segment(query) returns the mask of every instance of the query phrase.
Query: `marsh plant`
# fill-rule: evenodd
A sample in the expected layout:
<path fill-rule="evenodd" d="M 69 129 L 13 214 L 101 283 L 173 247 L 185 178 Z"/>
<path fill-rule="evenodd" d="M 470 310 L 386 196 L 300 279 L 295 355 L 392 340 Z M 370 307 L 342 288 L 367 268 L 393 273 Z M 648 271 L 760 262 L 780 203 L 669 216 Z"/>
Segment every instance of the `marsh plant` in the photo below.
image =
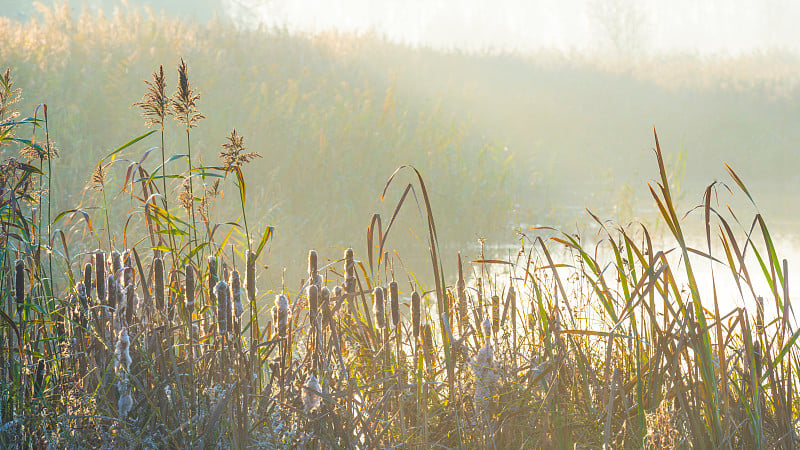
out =
<path fill-rule="evenodd" d="M 5 447 L 309 447 L 313 448 L 436 447 L 533 448 L 575 446 L 618 448 L 791 448 L 798 445 L 797 329 L 788 292 L 789 263 L 778 255 L 765 219 L 758 213 L 750 221 L 717 205 L 719 183 L 707 186 L 700 205 L 686 214 L 678 209 L 658 139 L 654 136 L 658 178 L 649 188 L 667 235 L 657 240 L 646 226 L 619 226 L 593 216 L 603 237 L 594 245 L 582 236 L 550 229 L 519 230 L 520 251 L 508 257 L 443 254 L 427 179 L 413 166 L 402 166 L 389 176 L 382 193 L 403 192 L 387 222 L 377 213 L 368 224 L 365 250 L 309 250 L 300 283 L 285 279 L 266 287 L 266 276 L 283 262 L 266 260 L 274 229 L 261 223 L 249 228 L 245 164 L 258 157 L 235 129 L 224 137 L 220 162 L 206 165 L 192 156 L 190 131 L 200 125 L 197 91 L 188 82 L 188 65 L 181 59 L 177 94 L 167 103 L 163 70 L 160 66 L 140 103 L 148 125 L 157 127 L 126 142 L 96 164 L 90 180 L 101 200 L 50 215 L 54 152 L 45 106 L 23 119 L 12 109 L 21 92 L 13 89 L 13 72 L 4 71 L 0 144 L 19 153 L 2 161 L 0 276 L 0 443 Z M 401 249 L 392 247 L 393 227 L 408 210 L 416 211 L 428 259 L 421 268 L 404 265 Z M 161 138 L 161 159 L 152 165 L 139 150 L 156 131 L 168 130 L 169 107 L 186 133 L 186 154 L 168 152 Z M 744 306 L 721 312 L 716 283 L 733 283 Z M 698 217 L 706 232 L 705 249 L 688 245 L 683 224 Z M 710 290 L 696 274 L 700 264 L 714 265 Z M 129 205 L 124 225 L 109 220 L 109 209 Z M 753 200 L 743 180 L 728 166 L 732 186 Z M 239 205 L 214 213 L 213 203 L 233 201 Z M 187 159 L 185 170 L 169 164 L 172 159 Z M 769 289 L 760 292 L 756 279 L 764 279 Z M 232 182 L 239 196 L 224 195 Z"/>

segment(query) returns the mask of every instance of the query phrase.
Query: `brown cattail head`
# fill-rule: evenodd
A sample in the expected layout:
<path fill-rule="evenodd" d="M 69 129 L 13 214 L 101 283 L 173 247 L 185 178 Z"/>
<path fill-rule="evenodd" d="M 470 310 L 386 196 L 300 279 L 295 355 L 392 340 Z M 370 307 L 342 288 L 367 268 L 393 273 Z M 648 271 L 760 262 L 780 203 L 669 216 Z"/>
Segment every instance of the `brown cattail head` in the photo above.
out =
<path fill-rule="evenodd" d="M 25 286 L 24 263 L 22 259 L 17 259 L 15 263 L 15 298 L 17 305 L 19 311 L 24 303 L 25 293 Z"/>
<path fill-rule="evenodd" d="M 356 286 L 355 269 L 354 256 L 354 252 L 352 248 L 345 249 L 345 291 L 349 294 L 355 292 Z"/>
<path fill-rule="evenodd" d="M 287 332 L 289 312 L 289 302 L 287 296 L 283 294 L 280 294 L 276 296 L 275 304 L 277 313 L 277 319 L 276 321 L 278 332 L 279 337 L 284 338 L 287 336 Z"/>
<path fill-rule="evenodd" d="M 216 285 L 219 280 L 217 274 L 217 259 L 213 256 L 208 256 L 208 282 L 209 298 L 212 305 L 217 303 L 216 297 L 215 290 Z"/>
<path fill-rule="evenodd" d="M 500 324 L 500 299 L 498 295 L 492 295 L 492 329 L 495 335 L 498 333 Z"/>
<path fill-rule="evenodd" d="M 331 318 L 330 292 L 327 287 L 323 287 L 320 292 L 320 297 L 319 306 L 322 312 L 323 326 L 330 326 Z"/>
<path fill-rule="evenodd" d="M 219 281 L 215 287 L 215 293 L 217 301 L 217 319 L 219 334 L 225 334 L 228 330 L 228 318 L 230 314 L 229 289 L 228 284 L 224 281 Z"/>
<path fill-rule="evenodd" d="M 78 294 L 78 299 L 82 308 L 84 309 L 88 308 L 88 304 L 86 290 L 85 286 L 83 282 L 78 282 L 76 285 L 76 290 Z"/>
<path fill-rule="evenodd" d="M 105 299 L 106 290 L 105 287 L 106 276 L 105 275 L 105 253 L 101 251 L 95 252 L 95 265 L 97 285 L 97 293 L 98 303 L 102 303 Z"/>
<path fill-rule="evenodd" d="M 127 287 L 129 285 L 135 285 L 135 273 L 132 267 L 127 263 L 123 271 L 123 285 Z"/>
<path fill-rule="evenodd" d="M 126 326 L 131 326 L 133 323 L 133 319 L 134 315 L 137 305 L 137 297 L 135 292 L 133 283 L 126 285 L 125 290 L 126 310 L 126 314 L 125 318 L 126 322 Z"/>
<path fill-rule="evenodd" d="M 87 263 L 84 267 L 83 276 L 83 281 L 85 289 L 85 293 L 87 300 L 91 297 L 92 291 L 92 280 L 93 268 L 91 263 Z"/>
<path fill-rule="evenodd" d="M 114 309 L 117 305 L 118 292 L 118 285 L 114 276 L 109 274 L 107 278 L 107 284 L 106 282 L 107 290 L 106 305 Z"/>
<path fill-rule="evenodd" d="M 398 285 L 396 281 L 392 281 L 389 286 L 389 293 L 393 325 L 396 330 L 399 330 L 400 321 L 399 304 L 399 292 Z"/>
<path fill-rule="evenodd" d="M 191 323 L 193 314 L 195 307 L 195 272 L 193 268 L 189 263 L 185 267 L 185 292 L 186 302 L 185 307 L 187 315 L 187 320 Z"/>
<path fill-rule="evenodd" d="M 385 311 L 384 290 L 380 287 L 376 287 L 373 292 L 374 310 L 376 322 L 376 326 L 382 330 L 385 326 Z"/>
<path fill-rule="evenodd" d="M 318 271 L 318 256 L 316 250 L 310 250 L 308 256 L 308 272 L 309 280 L 313 281 Z"/>
<path fill-rule="evenodd" d="M 415 338 L 419 336 L 420 332 L 420 296 L 417 291 L 413 291 L 411 298 L 411 302 L 412 306 L 411 308 L 412 316 L 412 324 L 413 334 Z"/>
<path fill-rule="evenodd" d="M 114 278 L 121 276 L 122 264 L 122 257 L 119 251 L 114 250 L 111 255 L 112 257 L 112 274 L 116 277 Z"/>
<path fill-rule="evenodd" d="M 317 318 L 318 314 L 319 296 L 319 290 L 317 286 L 312 284 L 307 287 L 307 292 L 309 303 L 309 314 L 312 325 L 316 323 Z"/>
<path fill-rule="evenodd" d="M 435 353 L 435 349 L 433 343 L 433 334 L 431 326 L 428 322 L 422 329 L 422 340 L 424 353 L 424 357 L 428 370 L 432 369 L 437 358 Z"/>
<path fill-rule="evenodd" d="M 164 310 L 164 299 L 165 295 L 164 272 L 163 259 L 156 257 L 153 262 L 154 278 L 154 294 L 157 310 L 160 312 Z"/>
<path fill-rule="evenodd" d="M 243 305 L 241 299 L 243 293 L 241 286 L 240 274 L 238 270 L 233 270 L 230 274 L 229 282 L 231 291 L 231 296 L 233 303 L 234 312 L 237 318 L 240 318 L 243 314 Z"/>
<path fill-rule="evenodd" d="M 511 313 L 511 317 L 512 323 L 516 323 L 516 293 L 513 285 L 509 285 L 509 289 L 508 291 L 506 300 L 507 308 L 510 308 Z"/>

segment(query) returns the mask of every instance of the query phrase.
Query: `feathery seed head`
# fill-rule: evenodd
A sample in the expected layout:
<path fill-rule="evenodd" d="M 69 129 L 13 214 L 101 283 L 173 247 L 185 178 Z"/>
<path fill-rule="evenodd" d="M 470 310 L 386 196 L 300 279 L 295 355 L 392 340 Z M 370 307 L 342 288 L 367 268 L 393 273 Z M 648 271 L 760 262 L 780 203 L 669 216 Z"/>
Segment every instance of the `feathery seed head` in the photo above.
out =
<path fill-rule="evenodd" d="M 231 170 L 236 167 L 240 167 L 256 158 L 260 158 L 262 156 L 255 152 L 245 153 L 246 148 L 243 142 L 243 136 L 239 135 L 234 128 L 231 133 L 227 138 L 227 142 L 222 144 L 223 151 L 220 154 L 220 158 L 223 162 L 224 167 L 228 170 Z"/>
<path fill-rule="evenodd" d="M 172 101 L 172 105 L 175 113 L 175 119 L 185 126 L 187 130 L 196 126 L 198 121 L 205 118 L 203 114 L 199 112 L 197 105 L 200 95 L 195 89 L 190 86 L 188 75 L 188 70 L 185 62 L 182 58 L 178 69 L 178 79 L 179 77 L 178 88 L 175 97 Z"/>
<path fill-rule="evenodd" d="M 166 93 L 166 85 L 163 66 L 159 66 L 158 71 L 154 71 L 153 76 L 153 82 L 145 81 L 147 86 L 147 90 L 143 96 L 141 101 L 133 104 L 142 109 L 142 116 L 145 120 L 145 126 L 159 125 L 163 127 L 165 119 L 169 113 L 170 100 Z"/>

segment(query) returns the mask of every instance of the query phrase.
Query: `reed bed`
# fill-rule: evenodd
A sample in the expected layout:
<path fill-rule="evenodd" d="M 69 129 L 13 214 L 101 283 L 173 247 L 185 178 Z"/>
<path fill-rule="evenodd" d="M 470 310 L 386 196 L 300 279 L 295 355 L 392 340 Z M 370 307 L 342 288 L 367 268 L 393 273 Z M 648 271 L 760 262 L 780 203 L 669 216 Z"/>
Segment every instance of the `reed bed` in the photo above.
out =
<path fill-rule="evenodd" d="M 399 167 L 388 179 L 382 193 L 403 192 L 386 226 L 380 214 L 370 220 L 364 255 L 349 248 L 336 255 L 310 250 L 303 280 L 264 287 L 265 251 L 274 238 L 272 226 L 247 226 L 247 163 L 255 157 L 235 130 L 220 139 L 223 162 L 201 165 L 190 158 L 191 127 L 201 118 L 187 65 L 179 66 L 180 126 L 187 136 L 186 153 L 165 153 L 157 162 L 131 157 L 123 182 L 116 186 L 95 172 L 101 195 L 116 189 L 123 193 L 138 227 L 111 233 L 107 207 L 50 212 L 52 160 L 57 156 L 49 137 L 47 107 L 37 108 L 32 117 L 21 118 L 10 110 L 15 92 L 10 74 L 3 78 L 1 145 L 23 152 L 2 162 L 0 317 L 0 444 L 4 447 L 272 447 L 347 448 L 402 447 L 561 448 L 792 448 L 798 445 L 798 335 L 788 288 L 788 262 L 778 256 L 764 217 L 735 216 L 715 201 L 720 184 L 708 185 L 701 204 L 686 215 L 677 209 L 657 135 L 654 142 L 658 176 L 649 189 L 668 233 L 661 246 L 645 226 L 620 226 L 597 219 L 603 239 L 588 245 L 581 236 L 544 229 L 524 230 L 517 255 L 503 259 L 482 255 L 472 261 L 442 253 L 429 189 L 421 172 L 410 166 Z M 392 227 L 413 200 L 420 215 L 431 266 L 406 268 L 390 241 Z M 130 140 L 95 165 L 101 171 L 164 127 L 161 95 L 145 95 L 143 113 L 159 115 L 152 130 Z M 240 215 L 223 223 L 213 221 L 214 190 L 235 189 Z M 745 307 L 722 311 L 716 283 L 734 283 Z M 705 249 L 689 247 L 683 229 L 698 213 L 706 231 Z M 696 270 L 700 263 L 713 266 L 711 297 L 702 297 Z M 67 237 L 81 234 L 99 247 L 91 251 L 72 251 L 83 246 Z M 728 166 L 732 187 L 751 198 L 744 181 Z M 186 183 L 177 202 L 163 188 Z M 435 284 L 426 286 L 415 275 L 430 271 Z M 186 168 L 164 165 L 171 158 L 187 160 Z M 756 289 L 757 277 L 770 287 L 765 293 Z M 105 237 L 93 223 L 106 220 Z M 159 89 L 160 69 L 149 87 Z M 230 240 L 235 231 L 244 237 L 239 243 Z"/>

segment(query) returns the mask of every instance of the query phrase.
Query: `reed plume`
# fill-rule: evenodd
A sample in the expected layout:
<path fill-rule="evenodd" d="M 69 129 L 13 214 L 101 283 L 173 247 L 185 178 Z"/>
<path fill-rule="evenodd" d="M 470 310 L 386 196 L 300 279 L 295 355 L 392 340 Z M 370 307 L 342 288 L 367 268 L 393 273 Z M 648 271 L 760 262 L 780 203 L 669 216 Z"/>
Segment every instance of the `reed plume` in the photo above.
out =
<path fill-rule="evenodd" d="M 262 156 L 256 152 L 245 152 L 246 147 L 243 143 L 244 136 L 237 134 L 235 127 L 227 138 L 227 142 L 222 144 L 223 151 L 219 155 L 226 170 L 231 170 L 236 167 L 240 167 L 256 158 L 261 158 Z"/>
<path fill-rule="evenodd" d="M 6 68 L 5 72 L 0 77 L 0 82 L 2 82 L 2 86 L 0 86 L 0 122 L 4 123 L 14 121 L 20 114 L 16 111 L 12 111 L 8 108 L 22 100 L 22 92 L 21 88 L 14 88 L 14 82 L 10 72 L 10 68 Z M 0 134 L 4 134 L 9 129 L 13 127 L 10 125 L 0 126 Z M 8 144 L 0 140 L 0 146 Z"/>
<path fill-rule="evenodd" d="M 145 126 L 149 127 L 156 125 L 164 128 L 165 118 L 168 116 L 170 107 L 170 100 L 166 92 L 166 84 L 163 66 L 159 66 L 158 71 L 153 71 L 153 81 L 145 81 L 147 89 L 140 102 L 134 103 L 134 106 L 141 108 L 142 112 L 142 116 L 145 120 Z"/>
<path fill-rule="evenodd" d="M 175 113 L 175 119 L 184 126 L 188 130 L 196 126 L 198 121 L 206 117 L 199 111 L 197 105 L 200 95 L 195 89 L 191 87 L 188 76 L 188 68 L 182 57 L 178 69 L 178 77 L 179 79 L 177 91 L 172 102 L 172 106 Z"/>

